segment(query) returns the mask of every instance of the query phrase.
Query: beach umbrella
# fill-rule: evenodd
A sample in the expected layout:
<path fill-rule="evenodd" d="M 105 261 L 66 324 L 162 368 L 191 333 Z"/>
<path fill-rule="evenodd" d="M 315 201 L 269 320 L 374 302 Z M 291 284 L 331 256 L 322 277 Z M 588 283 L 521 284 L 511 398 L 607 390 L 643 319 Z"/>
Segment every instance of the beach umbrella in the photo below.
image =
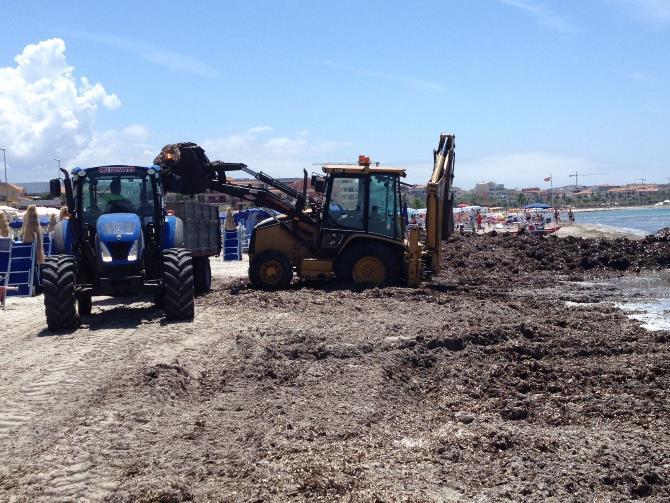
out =
<path fill-rule="evenodd" d="M 550 205 L 543 203 L 534 203 L 524 206 L 524 209 L 546 209 L 551 208 L 551 205 Z"/>
<path fill-rule="evenodd" d="M 468 206 L 469 205 L 465 204 L 462 203 L 455 206 L 458 208 L 464 208 Z"/>

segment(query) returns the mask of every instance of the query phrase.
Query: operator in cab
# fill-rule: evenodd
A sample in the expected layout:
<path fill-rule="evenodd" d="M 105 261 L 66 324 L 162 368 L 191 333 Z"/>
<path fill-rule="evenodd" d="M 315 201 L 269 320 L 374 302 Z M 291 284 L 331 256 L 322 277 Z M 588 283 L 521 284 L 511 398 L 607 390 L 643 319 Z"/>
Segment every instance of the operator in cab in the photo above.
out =
<path fill-rule="evenodd" d="M 99 196 L 106 202 L 104 213 L 133 213 L 135 210 L 133 205 L 125 196 L 121 194 L 121 177 L 116 177 L 112 179 L 109 187 L 111 192 Z"/>

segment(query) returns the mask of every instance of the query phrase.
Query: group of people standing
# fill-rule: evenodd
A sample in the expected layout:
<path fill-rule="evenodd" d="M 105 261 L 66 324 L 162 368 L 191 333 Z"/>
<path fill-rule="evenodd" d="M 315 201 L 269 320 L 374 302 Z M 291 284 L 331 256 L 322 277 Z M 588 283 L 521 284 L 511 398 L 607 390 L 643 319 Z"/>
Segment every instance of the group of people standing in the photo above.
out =
<path fill-rule="evenodd" d="M 24 215 L 21 230 L 19 234 L 20 240 L 24 243 L 36 243 L 36 258 L 39 265 L 43 265 L 45 258 L 43 240 L 43 231 L 35 205 L 29 205 Z M 66 207 L 62 207 L 60 211 L 58 218 L 52 213 L 47 228 L 47 233 L 52 232 L 59 221 L 69 218 L 69 213 Z M 0 210 L 0 237 L 11 237 L 12 233 L 10 228 L 9 221 L 5 213 Z"/>

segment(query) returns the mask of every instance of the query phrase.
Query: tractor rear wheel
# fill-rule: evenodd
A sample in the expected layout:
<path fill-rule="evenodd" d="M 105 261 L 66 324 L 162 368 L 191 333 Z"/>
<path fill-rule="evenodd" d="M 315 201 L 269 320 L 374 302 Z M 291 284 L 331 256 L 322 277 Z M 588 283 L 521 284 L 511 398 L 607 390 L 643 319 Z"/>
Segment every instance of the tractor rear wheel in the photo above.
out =
<path fill-rule="evenodd" d="M 57 255 L 46 258 L 41 270 L 45 309 L 48 329 L 52 331 L 73 331 L 80 325 L 80 317 L 77 311 L 77 299 L 76 292 L 77 272 L 76 263 L 74 257 L 67 255 Z"/>
<path fill-rule="evenodd" d="M 194 316 L 194 273 L 192 259 L 190 252 L 184 249 L 173 248 L 164 250 L 163 255 L 163 301 L 166 317 L 170 321 L 192 319 Z"/>
<path fill-rule="evenodd" d="M 196 295 L 207 293 L 211 290 L 211 282 L 212 278 L 211 273 L 211 267 L 209 257 L 193 257 L 194 281 L 194 290 Z"/>
<path fill-rule="evenodd" d="M 272 250 L 266 250 L 254 256 L 250 263 L 249 270 L 249 276 L 251 283 L 254 288 L 266 290 L 276 290 L 288 288 L 293 278 L 293 269 L 290 260 L 283 253 Z"/>
<path fill-rule="evenodd" d="M 353 283 L 358 286 L 375 287 L 391 285 L 397 282 L 401 272 L 401 261 L 393 249 L 388 246 L 374 242 L 364 242 L 354 244 L 344 251 L 335 264 L 335 275 L 338 282 Z"/>

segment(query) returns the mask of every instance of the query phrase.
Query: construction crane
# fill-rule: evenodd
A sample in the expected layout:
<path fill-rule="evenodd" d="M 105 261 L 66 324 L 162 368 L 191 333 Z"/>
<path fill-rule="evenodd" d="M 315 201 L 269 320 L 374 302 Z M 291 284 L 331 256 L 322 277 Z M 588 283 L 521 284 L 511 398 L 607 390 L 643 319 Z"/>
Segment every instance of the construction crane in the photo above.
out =
<path fill-rule="evenodd" d="M 583 177 L 587 176 L 591 176 L 604 175 L 608 173 L 580 173 L 576 171 L 574 172 L 576 173 L 569 174 L 569 177 L 574 177 L 575 179 L 575 187 L 579 187 L 578 180 L 579 175 Z"/>

